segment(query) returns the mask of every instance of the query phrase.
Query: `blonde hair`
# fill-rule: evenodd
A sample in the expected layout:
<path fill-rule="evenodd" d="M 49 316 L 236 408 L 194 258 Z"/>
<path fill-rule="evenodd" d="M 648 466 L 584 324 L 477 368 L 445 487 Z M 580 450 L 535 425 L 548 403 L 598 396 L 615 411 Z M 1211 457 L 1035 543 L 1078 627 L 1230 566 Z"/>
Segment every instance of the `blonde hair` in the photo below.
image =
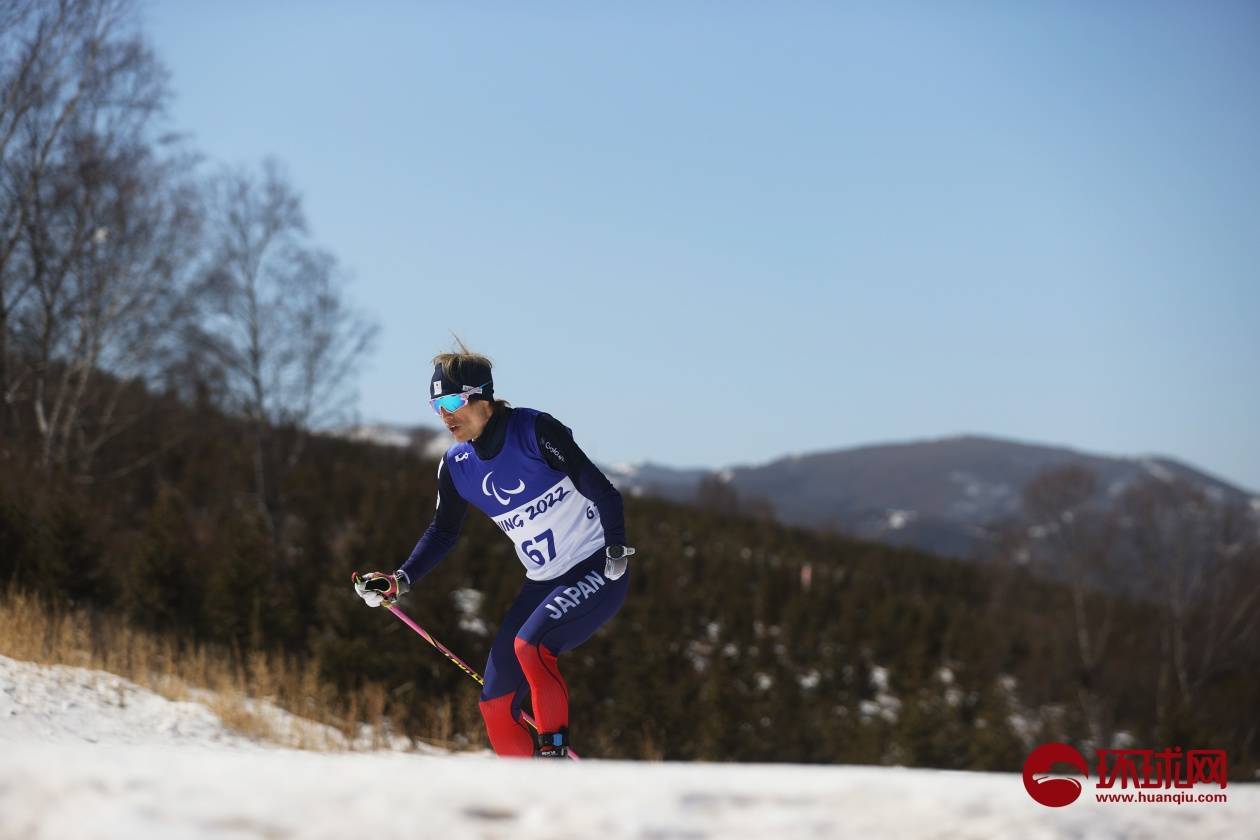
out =
<path fill-rule="evenodd" d="M 460 374 L 465 365 L 473 365 L 484 366 L 489 369 L 493 369 L 493 364 L 488 356 L 471 351 L 457 335 L 452 334 L 455 342 L 455 350 L 441 353 L 433 357 L 432 364 L 442 366 L 444 375 L 453 380 L 462 381 Z M 507 401 L 500 399 L 494 399 L 495 408 L 506 407 L 510 405 Z"/>

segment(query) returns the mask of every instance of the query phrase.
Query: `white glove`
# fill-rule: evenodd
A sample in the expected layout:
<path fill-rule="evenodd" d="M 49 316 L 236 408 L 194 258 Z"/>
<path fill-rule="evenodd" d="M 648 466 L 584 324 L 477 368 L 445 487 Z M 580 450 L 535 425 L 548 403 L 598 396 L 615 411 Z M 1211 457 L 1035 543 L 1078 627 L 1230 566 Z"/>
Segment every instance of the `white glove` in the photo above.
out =
<path fill-rule="evenodd" d="M 632 547 L 616 545 L 610 545 L 605 548 L 606 562 L 604 576 L 610 580 L 619 579 L 626 572 L 629 557 L 635 554 L 636 550 Z"/>
<path fill-rule="evenodd" d="M 393 573 L 372 572 L 362 575 L 355 572 L 352 577 L 356 593 L 371 607 L 378 607 L 384 604 L 391 604 L 408 591 L 409 587 L 405 574 Z"/>

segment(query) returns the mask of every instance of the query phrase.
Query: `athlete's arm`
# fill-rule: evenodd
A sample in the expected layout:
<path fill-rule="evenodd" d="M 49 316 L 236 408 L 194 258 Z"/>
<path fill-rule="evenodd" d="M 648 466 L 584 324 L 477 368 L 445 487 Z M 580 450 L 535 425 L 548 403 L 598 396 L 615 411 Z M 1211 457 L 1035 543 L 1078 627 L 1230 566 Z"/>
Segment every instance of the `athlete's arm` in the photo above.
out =
<path fill-rule="evenodd" d="M 467 509 L 467 502 L 458 492 L 443 459 L 438 464 L 437 510 L 432 521 L 399 571 L 409 583 L 414 584 L 427 574 L 453 549 L 458 540 Z"/>
<path fill-rule="evenodd" d="M 621 494 L 576 444 L 570 430 L 549 414 L 541 413 L 536 418 L 535 430 L 539 448 L 543 458 L 551 467 L 568 475 L 579 492 L 594 503 L 599 513 L 607 545 L 626 545 L 623 505 Z"/>

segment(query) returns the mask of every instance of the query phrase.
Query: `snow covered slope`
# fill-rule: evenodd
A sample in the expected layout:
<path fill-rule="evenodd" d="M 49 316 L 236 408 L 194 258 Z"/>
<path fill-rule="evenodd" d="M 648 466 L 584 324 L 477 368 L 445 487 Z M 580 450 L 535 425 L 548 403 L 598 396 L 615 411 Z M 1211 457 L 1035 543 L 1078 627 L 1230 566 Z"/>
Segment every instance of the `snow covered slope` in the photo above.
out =
<path fill-rule="evenodd" d="M 0 654 L 0 748 L 10 741 L 114 745 L 219 745 L 242 749 L 262 748 L 261 744 L 232 732 L 207 704 L 218 698 L 210 691 L 180 687 L 190 700 L 175 702 L 135 683 L 106 672 L 75 667 L 42 665 L 14 660 Z M 314 749 L 348 749 L 388 743 L 391 750 L 411 749 L 412 743 L 403 737 L 375 737 L 365 726 L 352 745 L 341 731 L 297 716 L 264 701 L 244 699 L 233 707 L 244 711 L 279 742 Z M 426 746 L 428 753 L 446 753 Z"/>
<path fill-rule="evenodd" d="M 501 761 L 482 755 L 341 752 L 317 753 L 259 746 L 230 735 L 202 706 L 166 701 L 122 680 L 76 669 L 35 666 L 0 658 L 0 840 L 55 838 L 444 838 L 548 838 L 770 838 L 837 837 L 1042 838 L 1255 837 L 1260 820 L 1260 788 L 1231 784 L 1225 805 L 1101 805 L 1085 800 L 1055 811 L 1031 802 L 1017 775 L 858 767 Z"/>

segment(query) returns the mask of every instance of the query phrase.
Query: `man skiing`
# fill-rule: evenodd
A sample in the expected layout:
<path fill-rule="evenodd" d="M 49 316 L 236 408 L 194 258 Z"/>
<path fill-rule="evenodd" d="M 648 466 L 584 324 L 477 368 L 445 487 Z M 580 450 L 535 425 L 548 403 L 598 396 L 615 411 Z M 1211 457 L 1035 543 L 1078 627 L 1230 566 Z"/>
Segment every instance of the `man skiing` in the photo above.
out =
<path fill-rule="evenodd" d="M 470 352 L 460 343 L 461 352 L 435 356 L 429 401 L 456 441 L 438 464 L 437 513 L 405 563 L 394 573 L 373 572 L 356 578 L 356 591 L 371 607 L 395 600 L 434 568 L 456 544 L 469 502 L 487 514 L 513 542 L 527 575 L 523 587 L 508 611 L 491 648 L 479 704 L 492 748 L 501 756 L 566 757 L 569 751 L 568 689 L 557 667 L 557 657 L 581 644 L 618 611 L 628 591 L 627 559 L 635 550 L 626 546 L 621 495 L 575 443 L 570 430 L 550 415 L 495 399 L 490 360 Z M 522 724 L 522 703 L 530 697 L 538 733 Z"/>

